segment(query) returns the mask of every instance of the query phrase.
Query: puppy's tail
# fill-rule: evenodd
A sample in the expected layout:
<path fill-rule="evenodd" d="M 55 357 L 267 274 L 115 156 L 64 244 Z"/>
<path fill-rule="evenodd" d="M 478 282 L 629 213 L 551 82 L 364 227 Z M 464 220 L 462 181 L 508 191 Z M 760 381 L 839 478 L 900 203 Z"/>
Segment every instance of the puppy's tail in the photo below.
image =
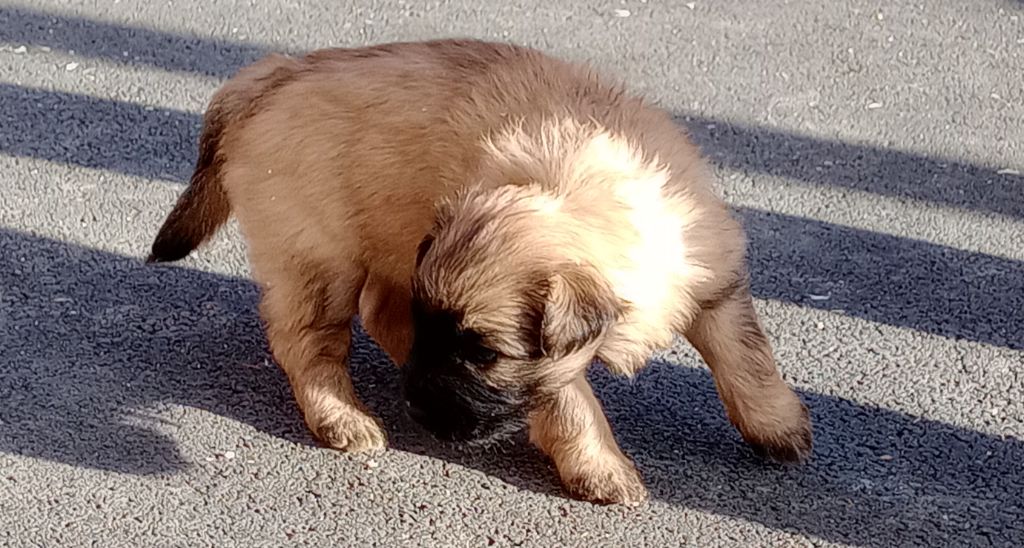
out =
<path fill-rule="evenodd" d="M 165 220 L 152 244 L 146 263 L 171 262 L 182 259 L 214 235 L 230 216 L 232 207 L 222 181 L 222 168 L 225 160 L 220 149 L 225 131 L 234 125 L 247 119 L 255 110 L 257 102 L 293 77 L 300 62 L 288 56 L 273 54 L 245 68 L 223 85 L 213 97 L 205 114 L 198 146 L 198 158 L 189 185 Z"/>
<path fill-rule="evenodd" d="M 200 139 L 198 160 L 188 187 L 178 200 L 161 227 L 151 247 L 151 251 L 146 260 L 147 263 L 176 261 L 185 257 L 215 233 L 227 220 L 231 211 L 231 206 L 220 179 L 220 163 L 217 158 L 217 151 L 223 126 L 220 120 L 207 113 Z"/>

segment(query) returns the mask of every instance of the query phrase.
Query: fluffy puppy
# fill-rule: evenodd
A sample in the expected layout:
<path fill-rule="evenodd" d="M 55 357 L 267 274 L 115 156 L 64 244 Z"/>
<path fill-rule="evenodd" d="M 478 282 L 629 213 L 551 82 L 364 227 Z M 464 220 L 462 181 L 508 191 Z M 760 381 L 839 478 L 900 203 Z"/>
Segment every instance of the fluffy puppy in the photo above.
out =
<path fill-rule="evenodd" d="M 261 309 L 273 355 L 286 374 L 308 427 L 327 446 L 350 451 L 383 448 L 386 438 L 380 424 L 357 398 L 346 368 L 352 318 L 359 314 L 368 332 L 402 369 L 402 393 L 412 417 L 439 438 L 460 441 L 491 440 L 527 426 L 531 441 L 551 457 L 569 493 L 602 503 L 640 503 L 647 495 L 640 475 L 619 448 L 584 373 L 595 358 L 617 374 L 632 375 L 679 334 L 690 341 L 709 365 L 729 419 L 758 452 L 782 461 L 799 461 L 809 453 L 813 438 L 806 408 L 780 376 L 750 297 L 743 230 L 714 192 L 699 152 L 669 116 L 584 67 L 552 58 L 528 48 L 469 40 L 439 40 L 315 51 L 301 58 L 272 55 L 243 69 L 216 92 L 205 115 L 195 174 L 154 241 L 148 262 L 180 260 L 205 241 L 234 213 L 247 241 L 253 275 L 261 287 Z"/>

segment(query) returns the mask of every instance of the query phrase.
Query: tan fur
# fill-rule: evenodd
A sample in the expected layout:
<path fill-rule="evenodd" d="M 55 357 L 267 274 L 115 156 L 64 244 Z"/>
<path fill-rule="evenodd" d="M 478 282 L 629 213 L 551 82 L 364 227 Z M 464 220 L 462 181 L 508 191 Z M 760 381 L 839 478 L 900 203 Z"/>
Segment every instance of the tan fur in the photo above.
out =
<path fill-rule="evenodd" d="M 568 491 L 574 495 L 599 503 L 622 503 L 635 504 L 643 501 L 647 496 L 642 480 L 632 463 L 619 449 L 604 413 L 590 386 L 584 377 L 578 375 L 573 381 L 559 389 L 550 402 L 535 413 L 530 420 L 530 440 L 551 457 Z"/>
<path fill-rule="evenodd" d="M 633 375 L 653 353 L 684 333 L 708 361 L 729 416 L 749 442 L 769 446 L 773 456 L 802 458 L 810 449 L 810 428 L 803 405 L 781 379 L 752 307 L 745 272 L 743 231 L 713 191 L 701 156 L 666 113 L 648 106 L 582 67 L 558 61 L 526 48 L 471 41 L 441 41 L 318 51 L 298 60 L 275 56 L 248 67 L 219 91 L 207 116 L 223 126 L 217 144 L 218 176 L 247 240 L 254 276 L 264 288 L 261 307 L 274 356 L 286 373 L 309 426 L 326 444 L 350 451 L 383 447 L 384 432 L 355 396 L 346 368 L 352 317 L 359 312 L 370 334 L 398 364 L 404 363 L 412 339 L 409 309 L 412 279 L 435 300 L 463 313 L 463 326 L 487 333 L 487 343 L 508 357 L 484 374 L 491 385 L 503 388 L 538 385 L 544 400 L 529 417 L 531 439 L 552 457 L 568 489 L 584 499 L 607 502 L 637 502 L 647 496 L 638 472 L 618 448 L 599 404 L 583 374 L 595 357 L 619 374 Z M 541 314 L 545 355 L 529 359 L 521 324 L 534 312 Z M 417 246 L 427 232 L 436 238 L 430 257 L 416 269 Z M 475 233 L 485 244 L 475 248 L 466 243 Z M 543 298 L 542 312 L 529 308 Z"/>

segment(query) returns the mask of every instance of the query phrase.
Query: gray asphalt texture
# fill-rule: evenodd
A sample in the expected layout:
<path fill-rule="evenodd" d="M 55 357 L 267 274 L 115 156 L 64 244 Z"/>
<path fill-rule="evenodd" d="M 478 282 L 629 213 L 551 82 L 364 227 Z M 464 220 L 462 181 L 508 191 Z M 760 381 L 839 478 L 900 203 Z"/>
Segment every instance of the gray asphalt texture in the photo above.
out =
<path fill-rule="evenodd" d="M 0 544 L 7 546 L 1024 546 L 1024 123 L 1024 3 L 1006 0 L 956 2 L 763 0 L 758 2 L 615 1 L 405 2 L 47 0 L 0 5 Z M 727 423 L 705 366 L 684 343 L 659 355 L 642 375 L 629 382 L 595 369 L 593 378 L 624 449 L 633 456 L 652 493 L 651 503 L 639 508 L 598 507 L 564 498 L 551 465 L 524 443 L 468 452 L 436 443 L 412 425 L 398 405 L 395 370 L 361 333 L 352 360 L 357 389 L 388 426 L 391 448 L 381 455 L 346 456 L 314 445 L 266 348 L 236 225 L 180 265 L 150 268 L 141 264 L 153 235 L 190 175 L 201 112 L 214 89 L 237 68 L 267 52 L 464 35 L 517 42 L 594 64 L 675 113 L 714 162 L 721 190 L 748 226 L 755 296 L 785 376 L 809 404 L 817 433 L 813 460 L 801 467 L 781 467 L 757 460 Z"/>

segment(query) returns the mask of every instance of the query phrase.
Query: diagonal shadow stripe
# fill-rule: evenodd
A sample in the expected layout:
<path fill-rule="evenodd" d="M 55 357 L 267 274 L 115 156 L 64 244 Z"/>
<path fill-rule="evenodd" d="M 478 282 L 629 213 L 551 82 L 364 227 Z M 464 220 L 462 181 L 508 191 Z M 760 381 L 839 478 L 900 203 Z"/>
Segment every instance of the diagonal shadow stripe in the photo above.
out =
<path fill-rule="evenodd" d="M 201 119 L 199 115 L 175 110 L 150 108 L 140 105 L 71 93 L 40 90 L 0 83 L 0 152 L 12 156 L 36 158 L 64 164 L 104 170 L 153 179 L 186 182 L 190 176 Z"/>
<path fill-rule="evenodd" d="M 873 322 L 912 329 L 953 339 L 962 339 L 1024 351 L 1024 263 L 1003 258 L 805 218 L 743 208 L 740 213 L 748 232 L 754 296 L 820 309 L 839 310 L 844 314 Z M 828 301 L 810 299 L 807 294 L 830 295 Z"/>
<path fill-rule="evenodd" d="M 148 66 L 168 71 L 181 72 L 226 78 L 242 66 L 263 56 L 269 51 L 263 47 L 219 40 L 208 37 L 192 36 L 92 20 L 86 18 L 11 7 L 0 7 L 0 42 L 22 45 L 45 46 L 87 57 L 98 58 L 118 64 Z"/>
<path fill-rule="evenodd" d="M 692 136 L 717 163 L 733 169 L 787 178 L 818 186 L 837 186 L 894 198 L 907 198 L 958 208 L 999 214 L 1024 219 L 1024 176 L 958 161 L 872 146 L 851 144 L 838 141 L 816 138 L 764 127 L 734 123 L 693 115 L 680 115 L 676 118 L 688 128 Z"/>

